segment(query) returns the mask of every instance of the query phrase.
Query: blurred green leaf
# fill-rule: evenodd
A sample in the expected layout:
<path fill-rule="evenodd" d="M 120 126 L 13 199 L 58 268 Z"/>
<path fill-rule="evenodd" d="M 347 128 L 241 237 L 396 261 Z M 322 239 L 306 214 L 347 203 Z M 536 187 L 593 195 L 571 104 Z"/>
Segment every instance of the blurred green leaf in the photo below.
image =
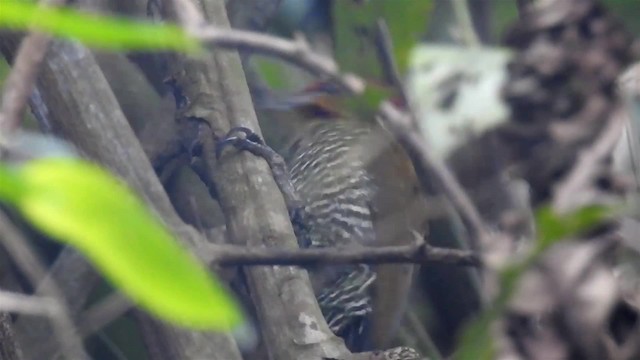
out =
<path fill-rule="evenodd" d="M 460 339 L 460 348 L 455 358 L 461 360 L 489 360 L 494 358 L 494 346 L 490 331 L 493 321 L 503 314 L 512 296 L 516 290 L 520 279 L 527 269 L 540 258 L 544 251 L 557 242 L 573 237 L 599 226 L 613 215 L 612 209 L 604 206 L 590 206 L 579 209 L 572 213 L 564 215 L 555 214 L 550 206 L 545 206 L 536 211 L 536 221 L 538 236 L 536 246 L 532 252 L 526 258 L 519 262 L 505 267 L 499 274 L 500 288 L 498 295 L 488 309 L 483 312 L 480 316 L 466 327 Z"/>
<path fill-rule="evenodd" d="M 603 0 L 602 3 L 606 9 L 612 12 L 612 14 L 621 20 L 627 29 L 637 36 L 640 32 L 640 24 L 637 20 L 640 15 L 640 8 L 637 1 L 621 0 Z"/>
<path fill-rule="evenodd" d="M 17 168 L 9 168 L 5 165 L 0 165 L 0 188 L 13 188 L 13 191 L 0 190 L 0 196 L 17 207 L 28 220 L 48 234 L 78 249 L 92 261 L 105 277 L 142 307 L 159 317 L 178 324 L 195 328 L 228 331 L 242 324 L 241 311 L 222 286 L 193 256 L 180 246 L 134 194 L 120 182 L 97 166 L 79 160 L 50 158 L 29 162 Z"/>
<path fill-rule="evenodd" d="M 364 94 L 357 96 L 344 96 L 334 100 L 341 113 L 365 119 L 373 119 L 382 101 L 391 98 L 396 94 L 383 77 L 375 36 L 377 20 L 384 19 L 387 23 L 394 47 L 394 56 L 402 73 L 407 67 L 409 54 L 426 30 L 427 19 L 432 6 L 432 0 L 411 1 L 405 0 L 400 7 L 396 2 L 384 0 L 372 0 L 363 2 L 349 1 L 336 1 L 332 3 L 333 36 L 336 60 L 342 72 L 352 72 L 365 78 L 369 83 Z M 292 89 L 289 79 L 291 70 L 280 66 L 267 59 L 261 59 L 255 62 L 258 70 L 271 89 Z"/>
<path fill-rule="evenodd" d="M 7 28 L 17 30 L 27 30 L 31 28 L 50 33 L 56 36 L 76 39 L 88 45 L 115 50 L 171 50 L 187 52 L 194 52 L 202 50 L 198 41 L 191 37 L 183 30 L 175 25 L 165 24 L 160 25 L 129 20 L 122 18 L 101 16 L 80 12 L 66 8 L 57 8 L 45 7 L 22 1 L 14 1 L 2 0 L 0 12 L 0 28 Z"/>
<path fill-rule="evenodd" d="M 357 114 L 362 118 L 374 119 L 375 114 L 379 111 L 379 107 L 383 100 L 390 99 L 395 93 L 389 89 L 371 86 L 367 86 L 363 94 L 356 96 L 345 96 L 339 99 L 337 99 L 339 108 L 348 114 L 349 113 Z"/>
<path fill-rule="evenodd" d="M 270 89 L 275 90 L 284 90 L 288 89 L 288 84 L 287 80 L 290 75 L 291 70 L 291 66 L 275 59 L 265 57 L 255 56 L 251 59 L 255 65 L 256 69 Z"/>
<path fill-rule="evenodd" d="M 21 178 L 10 169 L 4 166 L 0 166 L 0 199 L 5 200 L 11 202 L 17 201 L 25 190 L 25 185 L 21 182 Z"/>
<path fill-rule="evenodd" d="M 495 358 L 495 352 L 493 340 L 491 333 L 491 326 L 494 320 L 498 318 L 504 311 L 512 295 L 515 291 L 519 280 L 521 276 L 530 265 L 534 258 L 531 257 L 520 263 L 508 266 L 499 273 L 500 290 L 497 297 L 491 305 L 464 329 L 460 339 L 461 344 L 456 359 L 461 360 L 490 360 Z"/>
<path fill-rule="evenodd" d="M 465 328 L 460 340 L 462 344 L 456 354 L 455 359 L 460 360 L 491 360 L 495 358 L 494 354 L 495 351 L 491 334 L 489 329 L 496 315 L 488 311 L 482 314 Z"/>
<path fill-rule="evenodd" d="M 384 19 L 388 25 L 394 48 L 394 54 L 401 74 L 407 68 L 409 55 L 411 50 L 425 33 L 428 16 L 433 4 L 431 0 L 409 1 L 370 0 L 365 2 L 351 1 L 337 1 L 333 3 L 332 16 L 334 23 L 334 33 L 335 55 L 342 70 L 353 72 L 375 82 L 382 80 L 381 67 L 375 41 L 377 19 Z"/>
<path fill-rule="evenodd" d="M 536 216 L 536 226 L 538 233 L 538 241 L 537 246 L 540 252 L 561 240 L 575 236 L 590 230 L 602 224 L 605 220 L 610 219 L 613 214 L 613 209 L 604 206 L 594 205 L 581 208 L 574 212 L 563 215 L 556 214 L 550 206 L 545 206 L 538 210 Z"/>
<path fill-rule="evenodd" d="M 502 39 L 509 28 L 518 18 L 518 13 L 516 1 L 498 1 L 493 3 L 493 7 L 492 9 L 493 13 L 491 18 L 492 20 L 490 25 L 495 39 Z"/>

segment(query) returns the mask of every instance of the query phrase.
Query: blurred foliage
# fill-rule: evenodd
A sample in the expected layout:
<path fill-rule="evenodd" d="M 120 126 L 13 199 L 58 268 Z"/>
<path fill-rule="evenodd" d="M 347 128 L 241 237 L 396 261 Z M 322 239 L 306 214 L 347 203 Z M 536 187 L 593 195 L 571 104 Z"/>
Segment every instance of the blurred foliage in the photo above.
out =
<path fill-rule="evenodd" d="M 115 319 L 106 326 L 85 340 L 85 346 L 94 360 L 144 359 L 148 358 L 147 353 L 142 336 L 138 330 L 138 324 L 131 311 L 123 316 Z M 86 308 L 88 309 L 106 299 L 116 291 L 107 281 L 102 281 L 95 288 L 90 295 L 88 299 Z"/>
<path fill-rule="evenodd" d="M 353 72 L 367 80 L 369 85 L 365 93 L 357 97 L 346 99 L 342 106 L 348 112 L 353 112 L 363 118 L 373 119 L 381 101 L 396 96 L 386 76 L 381 62 L 380 49 L 377 38 L 377 20 L 384 20 L 388 27 L 393 47 L 393 56 L 399 71 L 402 76 L 407 68 L 411 49 L 419 42 L 427 27 L 427 22 L 433 5 L 431 0 L 419 1 L 404 1 L 401 7 L 398 3 L 384 0 L 372 0 L 367 2 L 349 1 L 334 1 L 332 8 L 334 50 L 336 59 L 341 69 L 346 72 Z"/>
<path fill-rule="evenodd" d="M 493 10 L 491 28 L 497 43 L 501 43 L 504 33 L 508 28 L 512 24 L 517 20 L 518 16 L 516 1 L 493 1 Z"/>
<path fill-rule="evenodd" d="M 560 215 L 554 212 L 550 206 L 545 206 L 537 211 L 536 220 L 536 228 L 538 232 L 537 251 L 540 252 L 545 250 L 559 240 L 569 238 L 591 230 L 604 222 L 613 218 L 615 212 L 610 208 L 602 206 L 588 206 L 580 209 L 573 213 Z"/>
<path fill-rule="evenodd" d="M 29 219 L 47 233 L 79 249 L 116 285 L 142 306 L 162 318 L 184 325 L 206 329 L 229 330 L 242 322 L 241 312 L 222 287 L 203 267 L 182 248 L 134 195 L 117 181 L 96 166 L 75 160 L 38 160 L 14 169 L 0 163 L 0 198 L 14 205 Z M 394 95 L 385 86 L 375 39 L 376 21 L 381 18 L 387 22 L 394 45 L 394 54 L 402 75 L 407 71 L 410 50 L 419 42 L 429 19 L 433 0 L 399 2 L 387 0 L 353 1 L 340 0 L 330 3 L 335 56 L 341 69 L 346 72 L 353 72 L 367 79 L 370 85 L 362 98 L 345 100 L 344 107 L 359 114 L 375 111 L 381 101 Z M 83 13 L 67 9 L 41 8 L 27 2 L 1 0 L 0 27 L 19 30 L 25 30 L 32 27 L 59 36 L 79 40 L 89 45 L 116 50 L 170 50 L 194 52 L 202 49 L 199 43 L 180 28 L 170 25 L 156 25 Z M 500 274 L 500 292 L 492 305 L 463 334 L 460 351 L 456 359 L 492 359 L 494 350 L 489 329 L 492 322 L 504 312 L 522 274 L 553 244 L 587 231 L 600 224 L 611 216 L 611 210 L 603 207 L 588 207 L 568 215 L 555 215 L 548 206 L 538 210 L 536 218 L 538 234 L 536 246 L 527 258 L 502 270 Z M 288 65 L 270 60 L 260 60 L 257 68 L 270 87 L 277 89 L 290 89 L 293 83 Z M 634 0 L 603 0 L 606 6 L 619 16 L 634 33 L 640 33 L 640 6 Z M 500 38 L 507 26 L 518 17 L 514 1 L 493 1 L 492 31 Z M 6 63 L 0 61 L 0 80 L 7 71 Z"/>
<path fill-rule="evenodd" d="M 378 46 L 376 42 L 376 26 L 379 19 L 385 20 L 391 36 L 394 48 L 394 56 L 402 74 L 407 68 L 410 51 L 420 39 L 425 30 L 432 6 L 432 1 L 406 1 L 399 7 L 397 3 L 384 0 L 372 0 L 367 2 L 345 1 L 336 1 L 325 5 L 330 7 L 332 23 L 330 29 L 323 29 L 333 34 L 333 45 L 334 55 L 341 71 L 354 73 L 366 79 L 369 85 L 363 94 L 357 97 L 348 97 L 334 98 L 337 107 L 345 112 L 358 114 L 360 118 L 372 118 L 382 100 L 394 97 L 394 92 L 390 87 L 383 75 Z M 292 77 L 290 66 L 268 59 L 261 58 L 255 61 L 258 71 L 270 88 L 278 90 L 301 89 L 300 85 L 291 82 L 305 78 L 301 76 Z M 311 21 L 311 11 L 315 11 L 313 18 L 326 15 L 316 5 L 306 7 L 309 12 L 296 15 L 305 21 Z M 325 23 L 316 19 L 313 23 Z M 295 23 L 301 21 L 289 20 Z"/>
<path fill-rule="evenodd" d="M 265 83 L 269 89 L 277 91 L 285 91 L 290 92 L 293 90 L 300 90 L 303 85 L 311 81 L 312 77 L 303 70 L 294 67 L 280 60 L 268 57 L 256 55 L 251 57 L 251 61 L 255 66 L 256 71 L 260 74 L 261 78 Z"/>
<path fill-rule="evenodd" d="M 627 29 L 636 35 L 640 34 L 640 24 L 637 20 L 640 16 L 640 3 L 635 0 L 601 0 L 602 3 L 614 14 L 621 19 Z M 493 0 L 492 31 L 501 39 L 504 32 L 510 24 L 517 20 L 518 16 L 517 9 L 515 1 L 507 1 Z"/>
<path fill-rule="evenodd" d="M 635 0 L 602 0 L 602 3 L 614 14 L 621 19 L 627 29 L 636 35 L 640 34 L 640 24 L 637 19 L 640 18 L 640 3 Z"/>
<path fill-rule="evenodd" d="M 32 28 L 57 36 L 75 39 L 80 41 L 87 45 L 116 50 L 173 50 L 194 53 L 203 50 L 198 41 L 188 35 L 184 30 L 177 26 L 168 24 L 154 24 L 114 17 L 100 16 L 92 14 L 79 12 L 68 8 L 56 8 L 44 7 L 22 1 L 3 0 L 0 15 L 0 27 L 16 30 L 25 30 Z"/>
<path fill-rule="evenodd" d="M 460 348 L 455 359 L 464 360 L 490 360 L 495 358 L 495 352 L 491 329 L 492 322 L 503 314 L 507 308 L 509 301 L 515 292 L 522 276 L 535 262 L 539 260 L 546 250 L 556 243 L 587 233 L 613 218 L 614 212 L 611 208 L 600 206 L 589 206 L 579 209 L 572 213 L 566 214 L 556 214 L 550 206 L 543 206 L 536 213 L 536 222 L 537 240 L 534 247 L 527 257 L 520 261 L 506 266 L 499 274 L 499 292 L 493 302 L 477 319 L 467 326 L 460 339 Z"/>
<path fill-rule="evenodd" d="M 222 286 L 195 258 L 179 245 L 161 224 L 133 194 L 119 181 L 97 166 L 80 160 L 65 158 L 50 158 L 30 161 L 18 167 L 11 167 L 0 164 L 0 198 L 15 207 L 31 222 L 49 235 L 76 248 L 89 258 L 105 277 L 143 308 L 164 319 L 181 325 L 202 329 L 229 331 L 242 324 L 242 313 Z"/>
<path fill-rule="evenodd" d="M 383 76 L 376 43 L 376 24 L 379 19 L 383 19 L 387 23 L 394 48 L 394 55 L 400 72 L 403 73 L 407 69 L 410 51 L 421 38 L 425 31 L 433 1 L 404 1 L 401 6 L 395 1 L 380 0 L 362 1 L 334 1 L 332 12 L 335 55 L 342 70 L 354 72 L 368 80 L 375 82 L 381 82 Z"/>

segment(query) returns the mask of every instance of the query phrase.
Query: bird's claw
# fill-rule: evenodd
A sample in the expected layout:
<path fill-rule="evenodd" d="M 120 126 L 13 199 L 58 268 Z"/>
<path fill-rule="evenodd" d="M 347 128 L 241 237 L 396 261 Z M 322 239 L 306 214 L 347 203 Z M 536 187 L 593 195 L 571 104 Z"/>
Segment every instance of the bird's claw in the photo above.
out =
<path fill-rule="evenodd" d="M 217 142 L 215 151 L 217 160 L 221 157 L 223 151 L 228 145 L 232 145 L 237 148 L 241 149 L 246 148 L 242 145 L 248 142 L 253 144 L 264 145 L 264 142 L 259 135 L 258 135 L 250 129 L 246 127 L 234 127 L 228 131 L 224 138 Z"/>

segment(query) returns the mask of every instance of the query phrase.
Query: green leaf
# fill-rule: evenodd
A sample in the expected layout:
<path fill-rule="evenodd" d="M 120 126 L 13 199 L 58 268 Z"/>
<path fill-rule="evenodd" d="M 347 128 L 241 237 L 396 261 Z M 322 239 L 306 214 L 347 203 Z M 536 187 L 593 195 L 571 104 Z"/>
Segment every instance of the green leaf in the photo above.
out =
<path fill-rule="evenodd" d="M 383 100 L 391 98 L 394 93 L 391 90 L 372 86 L 367 86 L 363 94 L 356 96 L 347 96 L 336 99 L 340 109 L 347 113 L 359 114 L 357 115 L 361 118 L 368 119 L 374 119 L 375 114 L 379 111 L 379 107 Z"/>
<path fill-rule="evenodd" d="M 461 346 L 455 359 L 464 360 L 490 360 L 495 358 L 495 352 L 493 340 L 491 333 L 491 326 L 496 318 L 498 318 L 504 311 L 512 295 L 515 291 L 519 280 L 521 276 L 531 263 L 531 258 L 520 263 L 508 266 L 499 273 L 500 290 L 496 298 L 491 305 L 465 328 L 460 339 Z"/>
<path fill-rule="evenodd" d="M 492 322 L 495 316 L 492 312 L 486 312 L 482 314 L 469 325 L 465 328 L 460 340 L 462 344 L 456 354 L 455 359 L 460 360 L 490 360 L 495 358 L 495 351 L 492 338 L 489 329 Z"/>
<path fill-rule="evenodd" d="M 20 198 L 21 194 L 26 190 L 22 182 L 20 177 L 15 173 L 14 169 L 4 166 L 0 166 L 0 198 L 5 200 L 11 202 L 15 201 Z"/>
<path fill-rule="evenodd" d="M 606 9 L 612 13 L 616 18 L 621 20 L 625 27 L 627 29 L 637 36 L 640 32 L 640 25 L 637 20 L 640 15 L 640 10 L 638 7 L 636 2 L 625 0 L 603 0 L 602 3 Z"/>
<path fill-rule="evenodd" d="M 262 78 L 269 87 L 269 89 L 278 90 L 282 90 L 287 88 L 287 74 L 290 73 L 291 69 L 286 67 L 280 62 L 270 58 L 256 56 L 252 61 Z"/>
<path fill-rule="evenodd" d="M 171 50 L 187 52 L 195 52 L 203 50 L 198 41 L 190 36 L 183 30 L 175 25 L 165 24 L 160 25 L 114 17 L 101 16 L 77 11 L 66 8 L 57 8 L 45 7 L 22 1 L 14 1 L 2 0 L 0 15 L 0 27 L 18 30 L 27 30 L 31 28 L 62 37 L 76 39 L 88 45 L 115 50 Z"/>
<path fill-rule="evenodd" d="M 556 214 L 550 206 L 543 207 L 537 211 L 536 218 L 536 226 L 538 233 L 538 249 L 541 251 L 561 240 L 575 236 L 590 230 L 602 224 L 602 222 L 610 218 L 613 214 L 613 210 L 609 207 L 594 205 L 581 208 L 569 214 L 562 215 Z"/>
<path fill-rule="evenodd" d="M 542 255 L 544 251 L 557 242 L 575 236 L 599 226 L 613 215 L 612 209 L 602 206 L 590 206 L 579 209 L 572 213 L 564 215 L 555 214 L 550 206 L 545 206 L 537 211 L 536 220 L 538 235 L 536 247 L 526 258 L 519 262 L 506 267 L 499 273 L 500 290 L 490 307 L 486 310 L 475 320 L 466 327 L 460 339 L 460 349 L 455 359 L 466 360 L 489 360 L 494 358 L 494 346 L 490 331 L 492 323 L 503 314 L 512 296 L 515 292 L 522 276 Z"/>
<path fill-rule="evenodd" d="M 178 244 L 169 233 L 136 197 L 120 182 L 97 166 L 79 160 L 50 158 L 29 162 L 14 170 L 0 165 L 0 184 L 15 184 L 15 179 L 19 178 L 22 190 L 4 198 L 17 207 L 28 220 L 48 234 L 76 248 L 91 260 L 104 276 L 143 308 L 164 319 L 182 325 L 200 329 L 231 330 L 242 323 L 242 313 L 220 283 L 189 253 Z"/>
<path fill-rule="evenodd" d="M 354 72 L 369 80 L 381 80 L 381 66 L 375 42 L 376 21 L 381 18 L 385 20 L 388 26 L 394 47 L 394 53 L 400 72 L 404 72 L 408 64 L 409 53 L 426 31 L 427 19 L 433 4 L 431 0 L 409 1 L 370 0 L 365 2 L 359 1 L 334 1 L 333 6 L 333 11 L 335 54 L 342 70 Z"/>

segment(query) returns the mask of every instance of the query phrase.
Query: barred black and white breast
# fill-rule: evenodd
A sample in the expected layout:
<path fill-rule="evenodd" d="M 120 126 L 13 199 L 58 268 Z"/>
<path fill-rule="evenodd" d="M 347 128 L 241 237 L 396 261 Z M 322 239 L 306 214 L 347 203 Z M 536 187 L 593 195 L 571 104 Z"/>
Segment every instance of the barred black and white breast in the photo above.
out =
<path fill-rule="evenodd" d="M 371 131 L 368 127 L 350 122 L 326 120 L 312 125 L 297 137 L 284 156 L 290 171 L 292 184 L 301 198 L 305 216 L 297 231 L 298 241 L 302 247 L 352 247 L 372 245 L 375 240 L 372 202 L 377 189 L 366 167 L 371 158 L 369 139 Z M 344 338 L 351 351 L 359 351 L 365 342 L 367 318 L 372 312 L 372 298 L 371 291 L 376 275 L 368 265 L 321 266 L 310 270 L 311 279 L 321 308 L 329 326 L 335 334 Z"/>
<path fill-rule="evenodd" d="M 375 185 L 366 168 L 366 141 L 370 131 L 368 127 L 345 121 L 335 121 L 327 120 L 316 123 L 305 130 L 291 146 L 285 158 L 291 174 L 291 179 L 294 187 L 303 201 L 305 211 L 309 216 L 305 224 L 308 230 L 306 246 L 313 247 L 364 245 L 371 244 L 375 237 L 372 225 L 372 200 L 376 190 Z"/>

